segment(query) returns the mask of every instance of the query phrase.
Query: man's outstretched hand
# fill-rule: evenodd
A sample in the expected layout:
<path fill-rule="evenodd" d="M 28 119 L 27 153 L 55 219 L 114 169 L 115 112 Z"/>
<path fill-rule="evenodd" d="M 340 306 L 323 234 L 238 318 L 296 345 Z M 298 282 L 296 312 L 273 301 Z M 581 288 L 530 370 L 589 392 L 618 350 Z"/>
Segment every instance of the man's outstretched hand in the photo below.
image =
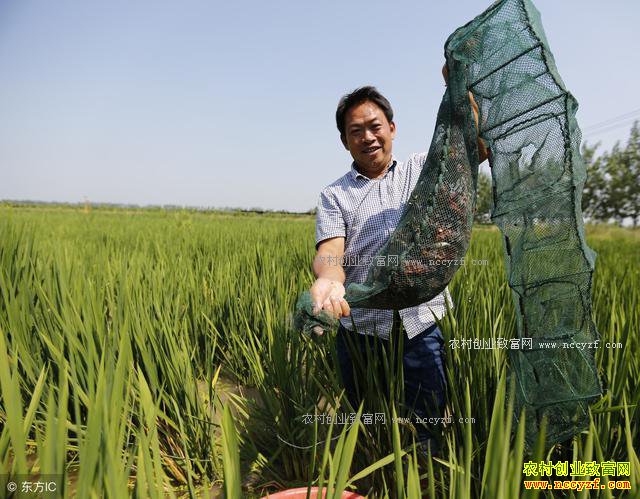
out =
<path fill-rule="evenodd" d="M 473 94 L 469 91 L 469 97 L 472 110 L 476 127 L 479 133 L 479 108 L 474 98 Z M 478 136 L 477 144 L 478 148 L 479 162 L 481 163 L 488 158 L 488 152 L 487 148 L 482 139 Z M 448 82 L 448 69 L 445 63 L 442 69 L 442 74 L 446 85 Z"/>
<path fill-rule="evenodd" d="M 313 314 L 316 315 L 323 311 L 327 312 L 337 319 L 341 317 L 350 315 L 350 308 L 346 300 L 344 299 L 345 291 L 344 285 L 338 281 L 320 277 L 315 281 L 310 290 L 311 297 L 313 305 Z M 323 330 L 320 326 L 316 326 L 313 331 L 319 335 L 323 334 Z"/>

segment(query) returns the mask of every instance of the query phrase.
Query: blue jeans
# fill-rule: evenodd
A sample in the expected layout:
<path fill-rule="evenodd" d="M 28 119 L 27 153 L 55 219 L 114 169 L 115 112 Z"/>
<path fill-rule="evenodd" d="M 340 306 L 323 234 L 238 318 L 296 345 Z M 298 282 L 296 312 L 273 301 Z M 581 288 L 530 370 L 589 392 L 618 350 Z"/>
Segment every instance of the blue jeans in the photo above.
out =
<path fill-rule="evenodd" d="M 390 347 L 393 347 L 397 358 L 402 357 L 404 380 L 404 404 L 414 416 L 422 419 L 436 417 L 443 417 L 446 395 L 446 386 L 444 370 L 444 340 L 441 332 L 435 324 L 409 340 L 403 331 L 403 352 L 399 353 L 399 337 L 392 335 L 391 340 L 378 339 L 372 336 L 351 332 L 340 325 L 336 336 L 336 348 L 340 371 L 346 394 L 352 406 L 356 409 L 360 403 L 358 384 L 354 378 L 353 352 L 349 347 L 350 340 L 359 351 L 366 363 L 366 349 L 372 353 L 376 347 L 376 340 L 384 346 L 386 352 L 390 353 Z M 422 442 L 437 436 L 442 426 L 417 424 L 418 440 Z M 375 369 L 382 380 L 383 386 L 388 386 L 388 380 L 384 379 L 384 370 L 381 362 Z"/>

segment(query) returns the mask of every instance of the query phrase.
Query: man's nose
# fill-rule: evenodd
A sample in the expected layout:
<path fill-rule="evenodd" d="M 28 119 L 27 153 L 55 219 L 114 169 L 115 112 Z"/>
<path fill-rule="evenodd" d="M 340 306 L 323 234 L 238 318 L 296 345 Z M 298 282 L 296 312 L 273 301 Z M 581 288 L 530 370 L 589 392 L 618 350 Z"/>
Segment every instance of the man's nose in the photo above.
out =
<path fill-rule="evenodd" d="M 375 140 L 375 135 L 370 131 L 372 130 L 365 129 L 364 134 L 363 140 L 366 142 L 371 142 Z"/>

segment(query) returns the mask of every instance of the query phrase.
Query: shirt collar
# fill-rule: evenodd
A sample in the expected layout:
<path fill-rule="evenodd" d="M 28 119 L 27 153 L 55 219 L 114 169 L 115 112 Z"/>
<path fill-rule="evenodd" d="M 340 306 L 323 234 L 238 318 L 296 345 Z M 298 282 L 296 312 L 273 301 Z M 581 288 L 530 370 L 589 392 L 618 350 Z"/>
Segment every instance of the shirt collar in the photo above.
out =
<path fill-rule="evenodd" d="M 363 178 L 367 180 L 372 180 L 368 177 L 367 177 L 359 172 L 358 171 L 355 167 L 355 162 L 354 160 L 351 164 L 350 174 L 353 179 L 357 179 L 359 177 Z M 395 168 L 398 162 L 397 163 L 396 157 L 392 155 L 391 163 L 389 167 L 387 169 L 383 177 L 382 178 L 388 174 L 391 170 Z"/>

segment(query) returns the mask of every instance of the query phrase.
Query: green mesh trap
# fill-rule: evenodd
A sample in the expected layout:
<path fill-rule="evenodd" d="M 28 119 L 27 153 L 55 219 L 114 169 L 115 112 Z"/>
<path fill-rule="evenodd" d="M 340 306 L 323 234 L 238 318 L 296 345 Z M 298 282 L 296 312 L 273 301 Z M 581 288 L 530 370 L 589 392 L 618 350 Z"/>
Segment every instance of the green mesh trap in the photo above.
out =
<path fill-rule="evenodd" d="M 428 301 L 444 290 L 458 267 L 433 263 L 460 261 L 468 248 L 475 204 L 478 165 L 477 134 L 468 95 L 471 91 L 480 109 L 480 135 L 490 150 L 494 205 L 491 217 L 503 234 L 508 283 L 513 292 L 517 316 L 517 335 L 527 347 L 510 351 L 511 376 L 516 386 L 515 398 L 516 420 L 526 407 L 526 446 L 531 449 L 544 416 L 547 420 L 547 443 L 560 442 L 588 427 L 588 403 L 602 393 L 592 349 L 576 348 L 576 344 L 595 341 L 598 337 L 591 313 L 591 288 L 595 254 L 586 244 L 580 206 L 586 170 L 580 153 L 581 134 L 575 118 L 578 103 L 566 89 L 556 67 L 537 11 L 529 0 L 500 0 L 466 25 L 453 32 L 444 46 L 449 76 L 427 160 L 397 228 L 378 254 L 392 262 L 388 255 L 398 256 L 395 264 L 370 268 L 365 283 L 348 285 L 345 298 L 353 308 L 403 309 Z M 301 295 L 296 308 L 295 327 L 308 332 L 316 325 L 332 327 L 338 323 L 325 313 L 313 317 L 310 294 Z"/>

